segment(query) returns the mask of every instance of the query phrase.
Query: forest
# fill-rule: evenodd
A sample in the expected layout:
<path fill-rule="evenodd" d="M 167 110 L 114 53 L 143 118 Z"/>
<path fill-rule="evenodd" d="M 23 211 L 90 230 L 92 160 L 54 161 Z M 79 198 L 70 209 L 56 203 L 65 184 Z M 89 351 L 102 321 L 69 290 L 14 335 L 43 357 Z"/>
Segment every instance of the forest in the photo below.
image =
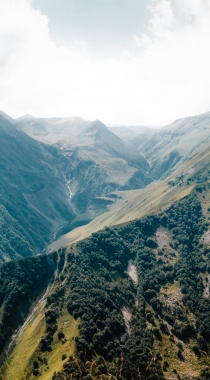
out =
<path fill-rule="evenodd" d="M 8 342 L 12 334 L 19 326 L 23 324 L 24 320 L 28 313 L 34 301 L 41 295 L 53 274 L 54 272 L 54 263 L 52 259 L 48 259 L 45 255 L 35 257 L 22 259 L 18 261 L 10 262 L 3 264 L 0 268 L 0 348 L 1 346 L 0 355 L 1 365 L 5 358 L 3 353 L 3 349 Z"/>
<path fill-rule="evenodd" d="M 203 296 L 210 267 L 210 250 L 201 239 L 207 227 L 196 191 L 159 213 L 112 228 L 106 228 L 83 241 L 52 252 L 48 257 L 51 261 L 51 266 L 47 265 L 45 256 L 5 264 L 0 276 L 1 289 L 4 289 L 4 309 L 13 307 L 24 298 L 27 293 L 27 287 L 34 291 L 37 282 L 41 283 L 46 276 L 51 277 L 55 261 L 58 271 L 54 282 L 53 289 L 47 299 L 45 310 L 46 329 L 33 360 L 33 365 L 27 372 L 39 377 L 44 366 L 42 356 L 53 349 L 52 343 L 56 335 L 62 344 L 66 343 L 65 330 L 58 330 L 58 322 L 65 308 L 79 323 L 79 335 L 74 337 L 76 348 L 76 352 L 68 357 L 62 355 L 63 369 L 54 373 L 53 380 L 66 379 L 87 379 L 148 380 L 165 379 L 166 372 L 173 373 L 178 379 L 182 379 L 178 370 L 165 352 L 162 343 L 167 336 L 179 363 L 185 362 L 184 346 L 193 343 L 192 353 L 199 362 L 200 375 L 195 378 L 198 380 L 210 378 L 208 355 L 210 332 L 210 299 Z M 181 290 L 181 298 L 172 308 L 167 301 L 167 294 L 163 294 L 163 290 L 178 283 Z M 171 238 L 168 247 L 159 247 L 157 233 L 161 229 L 168 232 Z M 138 282 L 134 283 L 127 273 L 129 259 L 134 261 L 137 269 Z M 1 337 L 3 343 L 13 326 L 2 318 L 3 333 Z M 12 268 L 16 277 L 11 293 L 9 283 L 6 279 Z M 125 307 L 132 315 L 128 328 L 125 324 L 122 311 Z M 27 271 L 27 281 L 21 282 L 25 275 L 23 271 Z M 30 260 L 30 272 L 26 269 Z M 45 275 L 41 267 L 45 269 Z"/>

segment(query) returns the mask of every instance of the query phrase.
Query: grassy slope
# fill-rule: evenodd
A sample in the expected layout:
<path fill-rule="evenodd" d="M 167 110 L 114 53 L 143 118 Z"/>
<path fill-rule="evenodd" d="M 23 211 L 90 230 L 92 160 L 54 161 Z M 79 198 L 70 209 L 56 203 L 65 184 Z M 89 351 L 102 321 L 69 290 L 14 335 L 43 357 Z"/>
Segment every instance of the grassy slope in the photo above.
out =
<path fill-rule="evenodd" d="M 161 129 L 155 133 L 147 143 L 141 146 L 141 150 L 152 166 L 150 172 L 154 179 L 166 178 L 169 175 L 175 170 L 205 147 L 210 144 L 210 136 L 209 132 L 210 120 L 210 113 L 206 113 L 199 115 L 177 120 L 171 124 Z"/>
<path fill-rule="evenodd" d="M 201 368 L 205 367 L 209 363 L 204 352 L 201 357 L 198 357 L 193 350 L 193 346 L 196 345 L 196 340 L 191 338 L 191 339 L 184 341 L 172 333 L 170 334 L 162 334 L 161 341 L 155 337 L 154 346 L 161 354 L 163 362 L 168 362 L 169 366 L 164 374 L 167 380 L 176 380 L 178 375 L 172 371 L 176 369 L 177 373 L 184 377 L 185 376 L 193 379 L 198 376 L 199 376 Z M 195 325 L 196 323 L 194 315 L 188 311 L 184 302 L 183 304 L 181 288 L 178 280 L 174 280 L 172 284 L 168 284 L 160 288 L 159 297 L 160 302 L 163 302 L 164 307 L 173 311 L 174 311 L 178 305 L 182 310 L 186 310 L 190 321 Z M 167 229 L 163 232 L 168 234 L 169 239 L 162 239 L 161 244 L 157 244 L 159 249 L 163 249 L 164 255 L 161 259 L 166 263 L 174 266 L 176 264 L 179 257 L 179 253 L 171 247 L 171 243 L 173 242 L 171 234 Z M 180 343 L 182 347 L 182 352 L 184 360 L 180 360 L 177 354 Z M 159 329 L 161 320 L 154 316 L 154 323 Z M 147 311 L 149 311 L 153 314 L 152 307 L 147 303 Z M 151 328 L 154 326 L 147 321 L 147 327 Z M 170 333 L 172 329 L 169 323 L 168 326 Z M 158 260 L 158 253 L 156 257 Z M 210 192 L 208 192 L 209 196 Z"/>
<path fill-rule="evenodd" d="M 60 237 L 61 238 L 54 242 L 48 247 L 51 249 L 55 248 L 80 240 L 105 227 L 115 225 L 139 218 L 150 213 L 154 213 L 176 200 L 185 196 L 191 192 L 196 184 L 204 181 L 209 178 L 209 172 L 210 152 L 208 147 L 195 156 L 168 178 L 161 182 L 154 182 L 144 189 L 131 192 L 125 192 L 125 197 L 129 198 L 131 195 L 131 200 L 127 201 L 123 206 L 118 209 L 102 215 L 97 218 L 87 225 L 77 228 L 69 233 Z M 123 192 L 118 192 L 117 194 L 123 197 Z M 174 187 L 170 184 L 174 182 Z M 206 209 L 203 205 L 205 214 Z"/>
<path fill-rule="evenodd" d="M 46 326 L 44 314 L 45 310 L 46 299 L 44 299 L 35 313 L 33 318 L 26 327 L 21 337 L 8 360 L 4 365 L 1 370 L 6 380 L 14 380 L 14 377 L 19 379 L 25 376 L 29 379 L 34 379 L 34 377 L 31 373 L 31 368 L 33 368 L 33 362 L 37 357 L 38 345 L 43 335 L 44 335 Z M 69 315 L 67 311 L 64 310 L 58 324 L 58 331 L 62 330 L 65 334 L 67 341 L 64 345 L 61 343 L 56 336 L 52 344 L 52 352 L 46 352 L 41 356 L 47 359 L 47 366 L 43 363 L 40 367 L 42 374 L 38 379 L 51 380 L 53 375 L 54 371 L 62 370 L 65 360 L 61 360 L 64 353 L 67 357 L 75 352 L 75 343 L 72 337 L 78 336 L 78 326 L 79 320 L 75 321 L 73 317 Z M 49 296 L 53 289 L 53 285 L 48 293 Z"/>

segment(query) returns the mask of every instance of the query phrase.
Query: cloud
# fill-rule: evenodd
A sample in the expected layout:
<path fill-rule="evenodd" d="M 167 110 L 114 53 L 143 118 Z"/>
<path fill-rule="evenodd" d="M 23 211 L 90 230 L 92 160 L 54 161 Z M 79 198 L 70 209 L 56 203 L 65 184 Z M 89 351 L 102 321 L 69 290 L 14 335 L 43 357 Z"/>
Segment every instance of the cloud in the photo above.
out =
<path fill-rule="evenodd" d="M 75 41 L 74 47 L 70 50 L 63 46 L 57 47 L 51 39 L 48 23 L 48 18 L 32 8 L 30 0 L 0 0 L 0 11 L 2 21 L 0 25 L 0 108 L 15 117 L 25 113 L 30 113 L 36 116 L 71 116 L 76 115 L 89 119 L 100 119 L 105 122 L 111 123 L 136 124 L 165 124 L 178 117 L 199 113 L 209 110 L 210 60 L 210 53 L 208 37 L 210 33 L 210 0 L 150 0 L 148 10 L 148 27 L 144 34 L 131 36 L 130 50 L 123 50 L 120 57 L 93 58 L 88 53 L 88 41 Z"/>

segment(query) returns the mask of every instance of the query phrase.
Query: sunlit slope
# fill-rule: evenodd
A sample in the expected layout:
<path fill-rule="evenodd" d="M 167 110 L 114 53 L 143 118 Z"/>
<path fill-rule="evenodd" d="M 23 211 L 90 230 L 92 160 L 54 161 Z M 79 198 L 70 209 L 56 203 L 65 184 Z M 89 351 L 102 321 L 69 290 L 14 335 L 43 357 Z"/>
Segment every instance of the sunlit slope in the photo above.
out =
<path fill-rule="evenodd" d="M 176 120 L 171 124 L 166 126 L 155 133 L 153 135 L 147 142 L 141 145 L 141 150 L 145 155 L 151 166 L 150 173 L 154 179 L 163 179 L 170 175 L 175 170 L 191 158 L 200 151 L 210 144 L 210 112 L 203 114 Z"/>
<path fill-rule="evenodd" d="M 46 300 L 43 300 L 30 323 L 26 327 L 21 337 L 8 360 L 3 366 L 1 370 L 3 373 L 6 380 L 14 380 L 14 378 L 22 379 L 25 375 L 27 379 L 34 379 L 33 370 L 33 363 L 39 356 L 38 346 L 45 332 L 46 328 L 45 315 L 44 317 Z M 78 319 L 77 321 L 65 311 L 59 319 L 57 327 L 59 332 L 61 329 L 65 334 L 67 341 L 63 344 L 58 338 L 56 333 L 55 338 L 52 344 L 52 351 L 46 351 L 40 357 L 42 361 L 38 361 L 39 365 L 39 369 L 43 375 L 39 375 L 39 379 L 47 380 L 51 380 L 54 372 L 57 371 L 61 371 L 65 362 L 64 356 L 67 358 L 74 353 L 75 347 L 75 343 L 72 338 L 78 335 Z"/>
<path fill-rule="evenodd" d="M 80 227 L 63 236 L 49 246 L 50 249 L 59 247 L 84 238 L 91 235 L 92 233 L 102 229 L 106 226 L 110 226 L 115 225 L 139 218 L 145 215 L 157 212 L 161 209 L 166 207 L 175 201 L 189 194 L 197 184 L 205 182 L 210 179 L 210 147 L 208 147 L 200 152 L 180 168 L 168 178 L 161 182 L 154 182 L 145 188 L 138 191 L 131 192 L 133 195 L 133 199 L 129 200 L 125 205 L 118 209 L 105 214 L 93 220 L 92 222 L 85 226 Z M 203 198 L 204 214 L 206 210 L 205 205 L 205 201 Z M 118 193 L 118 194 L 123 196 L 123 192 Z"/>
<path fill-rule="evenodd" d="M 202 374 L 209 373 L 209 338 L 210 334 L 209 273 L 210 264 L 209 225 L 203 215 L 198 195 L 200 195 L 209 208 L 209 188 L 209 180 L 202 184 L 197 184 L 192 194 L 176 202 L 162 212 L 93 234 L 90 238 L 58 250 L 57 256 L 60 260 L 57 266 L 58 270 L 51 294 L 47 298 L 45 310 L 46 331 L 42 319 L 36 319 L 44 335 L 45 343 L 52 336 L 47 348 L 43 346 L 43 340 L 37 331 L 38 342 L 30 341 L 34 331 L 27 329 L 22 337 L 23 341 L 19 344 L 3 368 L 3 376 L 11 373 L 8 366 L 13 369 L 15 376 L 20 375 L 20 370 L 15 366 L 17 361 L 21 359 L 24 378 L 33 379 L 33 374 L 47 380 L 54 370 L 53 380 L 92 379 L 140 380 L 140 375 L 142 380 L 209 379 Z M 67 341 L 58 340 L 60 329 L 72 323 L 79 318 L 78 331 L 74 332 L 75 339 L 65 331 L 61 332 Z M 26 360 L 27 353 L 24 348 L 27 341 L 38 349 Z M 131 260 L 137 277 L 132 277 L 130 272 Z M 72 349 L 74 355 L 69 355 L 70 351 L 61 351 L 66 345 Z M 47 365 L 42 363 L 41 358 L 47 360 Z M 24 353 L 24 361 L 19 355 Z M 51 256 L 57 255 L 55 250 Z M 45 333 L 52 330 L 52 334 Z"/>

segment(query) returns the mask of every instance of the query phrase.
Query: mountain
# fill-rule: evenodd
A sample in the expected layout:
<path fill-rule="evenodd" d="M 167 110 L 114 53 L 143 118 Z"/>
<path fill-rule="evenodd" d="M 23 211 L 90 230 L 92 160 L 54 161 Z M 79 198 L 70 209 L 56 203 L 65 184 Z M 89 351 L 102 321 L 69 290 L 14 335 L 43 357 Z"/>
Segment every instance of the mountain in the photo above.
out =
<path fill-rule="evenodd" d="M 165 127 L 156 132 L 142 147 L 142 151 L 146 158 L 150 163 L 151 167 L 150 172 L 151 176 L 155 179 L 163 179 L 170 175 L 171 173 L 205 147 L 210 144 L 210 112 L 199 115 L 180 119 Z"/>
<path fill-rule="evenodd" d="M 137 149 L 141 147 L 141 145 L 150 139 L 157 129 L 151 126 L 122 126 L 108 125 L 108 127 L 113 133 L 119 137 L 124 141 L 130 144 L 136 148 Z"/>
<path fill-rule="evenodd" d="M 17 124 L 18 122 L 30 119 L 35 119 L 35 117 L 34 116 L 29 114 L 26 114 L 22 116 L 15 119 L 14 118 L 13 124 Z"/>
<path fill-rule="evenodd" d="M 206 380 L 210 378 L 209 362 L 210 340 L 210 154 L 210 144 L 197 153 L 163 181 L 155 181 L 143 189 L 129 190 L 118 189 L 111 194 L 120 208 L 98 217 L 88 225 L 79 228 L 62 237 L 51 245 L 49 253 L 4 263 L 0 267 L 0 378 L 8 380 L 19 379 L 62 380 L 94 380 L 98 379 L 111 380 Z M 78 145 L 78 156 L 84 165 L 83 184 L 89 168 L 88 158 L 88 145 L 93 163 L 109 159 L 114 149 L 120 154 L 124 152 L 108 141 L 106 127 L 97 122 L 72 131 L 70 142 L 64 128 L 61 132 L 63 140 L 54 141 L 54 145 L 40 143 L 18 130 L 5 119 L 0 118 L 0 131 L 3 150 L 1 154 L 2 176 L 1 189 L 6 208 L 17 221 L 14 229 L 12 222 L 5 218 L 2 224 L 12 228 L 14 234 L 21 222 L 26 232 L 26 214 L 29 230 L 28 237 L 38 233 L 36 224 L 31 228 L 30 214 L 36 211 L 25 201 L 25 195 L 41 191 L 40 184 L 46 186 L 48 196 L 44 197 L 43 208 L 47 204 L 52 188 L 57 195 L 60 189 L 56 187 L 56 174 L 58 180 L 76 164 L 76 160 L 72 162 L 76 141 Z M 53 119 L 55 130 L 61 121 Z M 36 212 L 33 221 L 41 222 Z M 128 159 L 138 160 L 136 153 Z M 40 229 L 50 226 L 44 221 Z M 66 184 L 58 181 L 62 190 Z M 12 235 L 5 234 L 10 243 Z M 203 133 L 199 126 L 199 140 Z M 105 146 L 105 152 L 101 150 L 102 141 Z M 63 196 L 57 201 L 61 207 Z M 129 158 L 125 143 L 125 156 Z M 22 245 L 22 250 L 27 243 L 26 238 Z M 55 179 L 52 185 L 50 174 Z M 47 127 L 45 138 L 49 138 Z M 5 202 L 11 199 L 11 205 Z M 22 216 L 17 215 L 22 209 Z"/>
<path fill-rule="evenodd" d="M 147 186 L 145 189 L 140 189 L 135 191 L 123 192 L 116 192 L 116 196 L 120 199 L 118 209 L 117 204 L 115 209 L 96 218 L 88 224 L 75 229 L 67 234 L 63 235 L 57 240 L 53 242 L 49 247 L 53 249 L 83 239 L 104 228 L 141 218 L 150 213 L 156 213 L 161 209 L 192 192 L 197 185 L 210 179 L 210 146 L 201 151 L 190 160 L 178 169 L 169 177 L 162 181 L 156 181 Z M 204 206 L 204 213 L 206 214 L 207 210 Z"/>
<path fill-rule="evenodd" d="M 77 215 L 74 222 L 80 224 L 91 220 L 98 215 L 108 210 L 108 206 L 114 202 L 116 197 L 112 197 L 111 193 L 118 189 L 134 189 L 144 187 L 153 180 L 148 175 L 149 165 L 142 155 L 129 145 L 123 141 L 113 133 L 103 124 L 97 120 L 92 122 L 79 118 L 72 118 L 26 119 L 15 123 L 16 128 L 23 131 L 32 137 L 36 139 L 59 149 L 65 158 L 65 163 L 62 168 L 67 178 L 69 178 L 69 187 L 72 195 L 71 199 L 74 204 Z"/>
<path fill-rule="evenodd" d="M 0 110 L 0 115 L 2 116 L 12 124 L 15 122 L 15 119 L 14 119 L 8 115 L 4 112 Z"/>
<path fill-rule="evenodd" d="M 1 141 L 0 160 L 0 223 L 1 227 L 0 244 L 0 262 L 5 261 L 23 256 L 30 256 L 41 252 L 52 239 L 53 235 L 57 233 L 59 229 L 73 218 L 73 211 L 68 201 L 69 195 L 64 176 L 56 165 L 55 159 L 46 146 L 38 142 L 22 132 L 18 130 L 7 120 L 0 115 L 0 137 Z"/>
<path fill-rule="evenodd" d="M 4 264 L 0 272 L 0 286 L 1 328 L 0 338 L 5 348 L 2 352 L 2 361 L 6 361 L 1 368 L 2 377 L 8 380 L 15 378 L 26 378 L 30 380 L 37 376 L 44 380 L 96 379 L 139 380 L 174 380 L 178 379 L 205 380 L 209 379 L 210 319 L 209 285 L 210 259 L 209 221 L 203 212 L 210 210 L 210 182 L 208 178 L 203 181 L 196 178 L 197 183 L 192 192 L 152 215 L 103 230 L 80 242 L 52 252 L 48 256 L 48 261 L 41 257 L 35 257 L 31 263 L 28 258 L 19 262 Z M 25 291 L 29 282 L 33 299 L 28 299 Z M 12 309 L 16 316 L 11 327 L 10 318 L 5 318 L 6 312 L 10 317 Z M 34 291 L 38 274 L 40 287 L 35 296 Z M 45 284 L 40 269 L 40 265 L 47 274 Z M 50 279 L 54 269 L 54 277 Z M 23 273 L 27 273 L 26 280 Z M 25 305 L 25 317 L 23 313 Z"/>

